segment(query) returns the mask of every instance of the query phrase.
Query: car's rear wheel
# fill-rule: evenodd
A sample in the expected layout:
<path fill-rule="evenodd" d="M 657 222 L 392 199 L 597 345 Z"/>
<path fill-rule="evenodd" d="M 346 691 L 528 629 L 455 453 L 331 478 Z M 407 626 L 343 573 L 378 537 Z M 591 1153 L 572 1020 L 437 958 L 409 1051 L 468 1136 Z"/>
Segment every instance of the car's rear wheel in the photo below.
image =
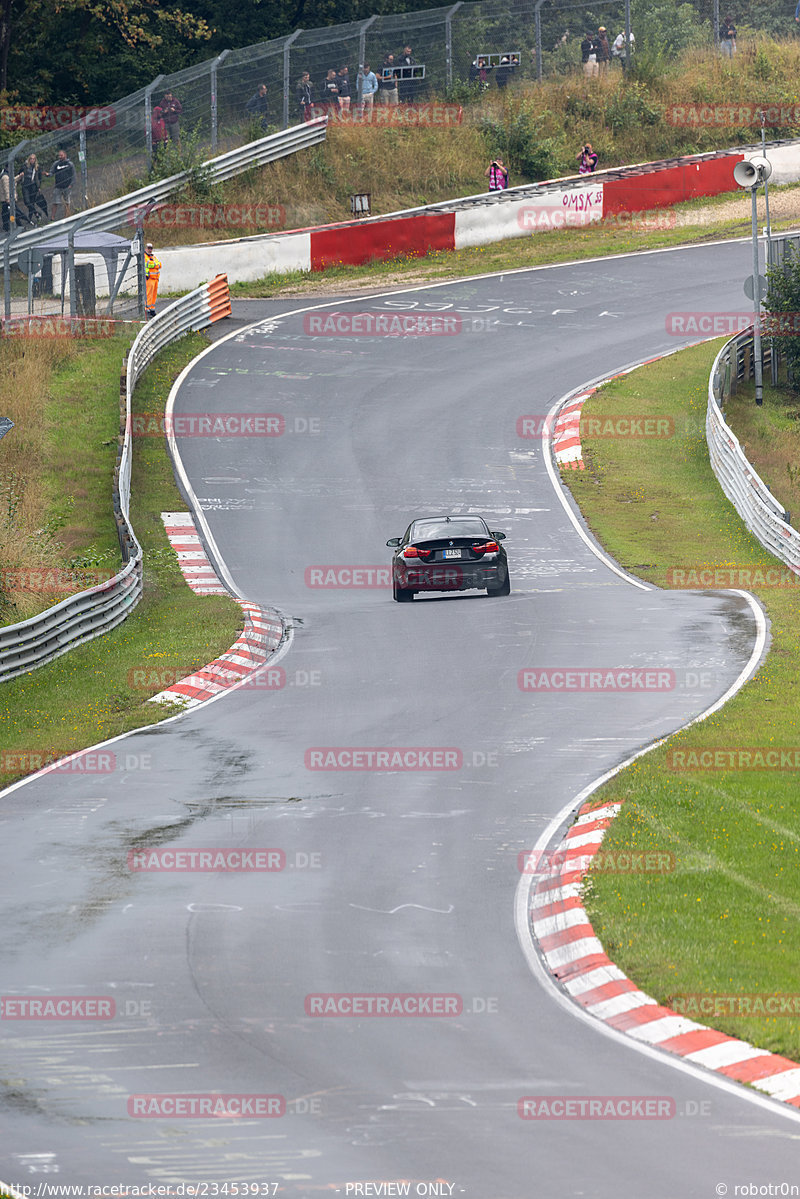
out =
<path fill-rule="evenodd" d="M 412 602 L 414 595 L 414 590 L 399 587 L 394 579 L 393 581 L 393 599 L 398 602 Z"/>
<path fill-rule="evenodd" d="M 510 595 L 511 588 L 510 585 L 510 575 L 507 571 L 505 582 L 498 587 L 487 587 L 487 594 L 490 596 L 506 596 Z"/>

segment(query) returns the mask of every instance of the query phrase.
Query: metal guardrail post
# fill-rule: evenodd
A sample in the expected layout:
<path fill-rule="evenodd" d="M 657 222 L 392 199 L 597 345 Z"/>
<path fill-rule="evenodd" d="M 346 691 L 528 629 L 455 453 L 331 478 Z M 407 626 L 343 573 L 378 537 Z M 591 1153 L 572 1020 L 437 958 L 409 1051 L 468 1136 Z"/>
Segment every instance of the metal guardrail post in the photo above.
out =
<path fill-rule="evenodd" d="M 446 81 L 448 86 L 452 86 L 453 80 L 452 28 L 452 18 L 455 13 L 463 4 L 463 0 L 458 0 L 458 2 L 449 9 L 445 17 L 445 39 L 446 61 Z"/>
<path fill-rule="evenodd" d="M 153 153 L 152 136 L 152 104 L 151 99 L 153 91 L 166 76 L 162 73 L 157 76 L 145 89 L 144 108 L 146 141 L 148 172 L 152 166 Z"/>
<path fill-rule="evenodd" d="M 212 63 L 210 72 L 211 88 L 211 145 L 212 151 L 216 151 L 218 138 L 218 115 L 217 92 L 217 71 L 219 66 L 227 56 L 231 53 L 231 49 L 225 49 Z"/>
<path fill-rule="evenodd" d="M 290 46 L 303 30 L 299 29 L 291 35 L 286 40 L 283 47 L 283 124 L 282 126 L 285 130 L 289 125 L 289 103 L 290 81 Z"/>

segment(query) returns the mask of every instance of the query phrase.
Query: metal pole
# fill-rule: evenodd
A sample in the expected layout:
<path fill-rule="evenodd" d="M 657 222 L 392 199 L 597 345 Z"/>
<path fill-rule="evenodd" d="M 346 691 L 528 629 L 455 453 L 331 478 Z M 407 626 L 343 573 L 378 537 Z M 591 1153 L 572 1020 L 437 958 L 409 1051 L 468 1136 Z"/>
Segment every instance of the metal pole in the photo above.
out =
<path fill-rule="evenodd" d="M 537 79 L 540 83 L 543 77 L 542 60 L 542 46 L 541 23 L 541 18 L 540 14 L 542 6 L 545 0 L 536 0 L 535 9 L 535 30 L 536 52 Z"/>
<path fill-rule="evenodd" d="M 283 128 L 286 129 L 289 125 L 290 56 L 290 47 L 292 43 L 300 34 L 302 30 L 298 29 L 285 41 L 283 49 L 283 69 L 284 73 L 283 86 Z"/>
<path fill-rule="evenodd" d="M 768 248 L 771 240 L 771 227 L 769 206 L 768 183 L 766 179 L 764 184 L 765 190 L 766 228 Z M 761 122 L 762 157 L 766 158 L 765 125 L 766 113 L 762 109 L 760 114 Z"/>
<path fill-rule="evenodd" d="M 360 72 L 365 62 L 366 56 L 366 31 L 373 23 L 377 19 L 377 15 L 374 15 L 362 23 L 359 33 L 359 58 L 358 67 Z"/>
<path fill-rule="evenodd" d="M 630 68 L 631 38 L 631 27 L 630 4 L 630 0 L 625 0 L 625 69 L 627 74 Z"/>
<path fill-rule="evenodd" d="M 714 43 L 716 48 L 719 49 L 720 41 L 720 33 L 719 0 L 714 0 L 713 9 L 713 23 Z"/>
<path fill-rule="evenodd" d="M 79 159 L 81 171 L 81 175 L 83 199 L 83 206 L 85 210 L 88 206 L 88 192 L 87 188 L 88 176 L 88 172 L 86 154 L 86 130 L 84 121 L 81 125 L 79 133 Z"/>
<path fill-rule="evenodd" d="M 227 48 L 212 62 L 210 75 L 211 83 L 211 148 L 213 152 L 217 149 L 218 129 L 217 79 L 217 68 L 231 51 Z"/>
<path fill-rule="evenodd" d="M 151 97 L 154 90 L 166 76 L 160 74 L 149 84 L 145 90 L 144 105 L 146 144 L 148 167 L 149 170 L 152 166 L 153 149 L 152 142 L 152 108 Z"/>
<path fill-rule="evenodd" d="M 458 0 L 458 2 L 449 9 L 445 17 L 446 60 L 446 81 L 448 86 L 452 86 L 453 80 L 452 28 L 452 18 L 455 13 L 463 4 L 463 0 Z"/>
<path fill-rule="evenodd" d="M 4 315 L 6 320 L 10 319 L 11 313 L 10 274 L 10 247 L 12 240 L 17 236 L 16 212 L 15 158 L 29 143 L 29 139 L 25 139 L 11 150 L 7 161 L 9 184 L 9 231 L 4 240 L 3 274 L 4 280 Z"/>
<path fill-rule="evenodd" d="M 752 215 L 753 271 L 754 336 L 755 400 L 757 406 L 763 405 L 763 370 L 760 327 L 761 309 L 757 220 L 757 185 L 751 187 Z"/>

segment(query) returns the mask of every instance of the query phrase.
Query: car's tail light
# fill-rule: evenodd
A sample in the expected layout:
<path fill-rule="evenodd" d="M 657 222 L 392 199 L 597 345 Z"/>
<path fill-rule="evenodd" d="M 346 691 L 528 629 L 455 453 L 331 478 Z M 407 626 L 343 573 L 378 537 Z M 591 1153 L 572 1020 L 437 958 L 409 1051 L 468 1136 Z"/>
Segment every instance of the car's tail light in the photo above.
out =
<path fill-rule="evenodd" d="M 489 552 L 499 552 L 499 546 L 497 542 L 493 541 L 490 541 L 481 545 L 474 545 L 471 547 L 474 553 L 483 554 Z"/>
<path fill-rule="evenodd" d="M 409 545 L 404 550 L 402 555 L 406 558 L 421 558 L 424 560 L 428 559 L 432 551 L 433 550 Z"/>

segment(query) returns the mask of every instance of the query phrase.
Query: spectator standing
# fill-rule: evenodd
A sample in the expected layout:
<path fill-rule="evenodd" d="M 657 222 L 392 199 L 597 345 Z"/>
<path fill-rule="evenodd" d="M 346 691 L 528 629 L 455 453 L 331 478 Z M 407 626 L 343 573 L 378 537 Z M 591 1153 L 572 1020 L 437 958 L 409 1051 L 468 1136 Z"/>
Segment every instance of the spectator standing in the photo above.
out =
<path fill-rule="evenodd" d="M 151 124 L 152 145 L 154 152 L 167 141 L 167 137 L 166 127 L 162 108 L 158 105 L 152 109 Z"/>
<path fill-rule="evenodd" d="M 379 78 L 380 100 L 382 105 L 396 106 L 398 102 L 398 84 L 393 53 L 387 53 L 384 58 Z"/>
<path fill-rule="evenodd" d="M 496 155 L 484 173 L 485 177 L 489 178 L 489 192 L 504 190 L 508 188 L 508 171 L 503 164 L 502 156 Z"/>
<path fill-rule="evenodd" d="M 495 73 L 495 76 L 498 89 L 504 90 L 507 85 L 511 71 L 509 56 L 502 56 L 498 67 Z"/>
<path fill-rule="evenodd" d="M 313 104 L 313 85 L 308 71 L 303 71 L 296 87 L 296 93 L 298 105 L 299 105 L 301 118 L 305 121 L 310 119 L 309 109 Z"/>
<path fill-rule="evenodd" d="M 322 85 L 323 97 L 326 107 L 334 107 L 338 112 L 338 98 L 339 94 L 337 74 L 335 68 L 330 68 L 327 72 L 326 77 Z"/>
<path fill-rule="evenodd" d="M 617 35 L 612 47 L 612 57 L 620 62 L 624 72 L 626 68 L 625 35 L 624 30 Z M 633 55 L 635 44 L 635 37 L 632 31 L 630 34 L 630 54 Z"/>
<path fill-rule="evenodd" d="M 481 91 L 485 91 L 489 87 L 488 78 L 488 73 L 492 68 L 488 65 L 485 57 L 479 57 L 470 65 L 469 78 L 469 82 L 479 82 Z"/>
<path fill-rule="evenodd" d="M 180 150 L 180 119 L 182 112 L 182 103 L 173 96 L 172 92 L 168 91 L 163 96 L 160 107 L 162 111 L 168 139 L 177 143 Z"/>
<path fill-rule="evenodd" d="M 351 101 L 351 90 L 349 76 L 349 68 L 345 65 L 340 67 L 337 75 L 338 89 L 338 102 L 340 110 L 347 111 L 350 109 Z"/>
<path fill-rule="evenodd" d="M 257 90 L 254 94 L 247 102 L 244 109 L 253 120 L 260 120 L 262 130 L 267 128 L 268 122 L 268 113 L 267 86 L 263 83 L 258 86 Z"/>
<path fill-rule="evenodd" d="M 412 77 L 400 78 L 399 87 L 400 99 L 405 103 L 409 103 L 413 101 L 416 91 L 416 84 Z M 413 56 L 411 45 L 405 45 L 402 54 L 398 59 L 397 64 L 400 67 L 409 68 L 417 65 L 416 60 Z M 413 72 L 408 72 L 408 75 L 413 75 Z"/>
<path fill-rule="evenodd" d="M 600 25 L 595 42 L 595 49 L 600 75 L 606 74 L 611 57 L 611 52 L 607 34 L 606 27 Z"/>
<path fill-rule="evenodd" d="M 153 243 L 147 243 L 145 250 L 146 309 L 146 315 L 148 319 L 155 316 L 155 307 L 162 264 L 160 260 L 155 257 Z"/>
<path fill-rule="evenodd" d="M 22 173 L 22 192 L 23 200 L 28 210 L 28 217 L 32 225 L 40 219 L 39 210 L 48 218 L 48 209 L 46 200 L 41 190 L 42 172 L 35 154 L 30 154 L 26 160 Z"/>
<path fill-rule="evenodd" d="M 378 89 L 378 80 L 369 63 L 365 63 L 360 73 L 359 78 L 362 112 L 372 112 L 375 94 Z"/>
<path fill-rule="evenodd" d="M 0 175 L 0 219 L 2 223 L 3 232 L 7 234 L 10 232 L 10 209 L 11 187 L 9 171 L 6 165 Z M 23 177 L 23 172 L 21 172 L 14 177 L 15 199 L 15 210 L 16 208 L 16 188 L 17 184 Z M 20 213 L 25 221 L 24 215 Z"/>
<path fill-rule="evenodd" d="M 46 172 L 47 177 L 52 176 L 54 180 L 54 190 L 52 203 L 53 211 L 53 220 L 57 219 L 56 214 L 56 209 L 64 207 L 64 216 L 68 218 L 71 214 L 70 210 L 71 202 L 71 189 L 75 179 L 75 169 L 65 150 L 61 149 L 56 160 L 51 167 L 50 171 Z"/>
<path fill-rule="evenodd" d="M 592 77 L 597 75 L 599 71 L 597 56 L 597 52 L 593 35 L 587 31 L 581 43 L 581 52 L 584 75 L 588 77 Z"/>
<path fill-rule="evenodd" d="M 582 148 L 578 156 L 580 174 L 593 173 L 596 169 L 598 161 L 598 154 L 594 152 L 590 143 L 586 143 Z"/>
<path fill-rule="evenodd" d="M 737 31 L 732 18 L 729 14 L 724 19 L 720 28 L 720 49 L 723 55 L 732 58 L 736 51 L 736 43 Z"/>

